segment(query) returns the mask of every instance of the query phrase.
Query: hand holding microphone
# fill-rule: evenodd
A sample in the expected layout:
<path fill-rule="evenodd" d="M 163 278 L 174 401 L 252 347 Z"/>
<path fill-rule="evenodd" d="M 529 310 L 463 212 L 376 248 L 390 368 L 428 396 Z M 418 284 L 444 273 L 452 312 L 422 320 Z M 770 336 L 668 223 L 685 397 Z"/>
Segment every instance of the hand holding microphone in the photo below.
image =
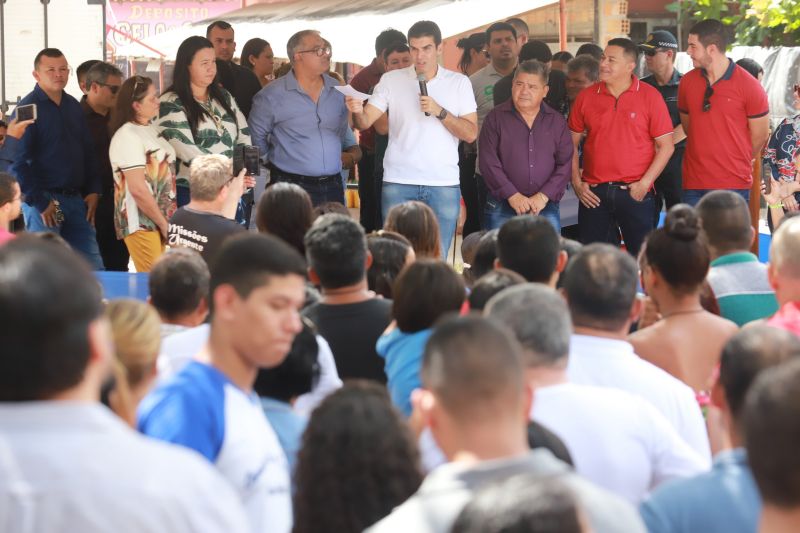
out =
<path fill-rule="evenodd" d="M 425 99 L 428 98 L 429 100 L 427 89 L 426 79 L 424 74 L 420 73 L 417 78 L 419 83 L 420 92 L 421 98 L 421 106 L 425 112 L 426 117 L 432 114 L 426 110 L 426 103 Z"/>

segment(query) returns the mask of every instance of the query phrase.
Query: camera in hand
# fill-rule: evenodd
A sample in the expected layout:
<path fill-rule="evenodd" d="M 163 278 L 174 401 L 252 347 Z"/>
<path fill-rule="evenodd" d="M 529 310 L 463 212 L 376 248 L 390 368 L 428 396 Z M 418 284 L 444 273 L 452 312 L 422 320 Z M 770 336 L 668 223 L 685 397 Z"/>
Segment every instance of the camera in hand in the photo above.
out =
<path fill-rule="evenodd" d="M 234 148 L 233 161 L 233 175 L 236 176 L 240 173 L 242 169 L 246 169 L 246 175 L 257 176 L 259 173 L 259 147 L 243 145 L 238 145 Z"/>

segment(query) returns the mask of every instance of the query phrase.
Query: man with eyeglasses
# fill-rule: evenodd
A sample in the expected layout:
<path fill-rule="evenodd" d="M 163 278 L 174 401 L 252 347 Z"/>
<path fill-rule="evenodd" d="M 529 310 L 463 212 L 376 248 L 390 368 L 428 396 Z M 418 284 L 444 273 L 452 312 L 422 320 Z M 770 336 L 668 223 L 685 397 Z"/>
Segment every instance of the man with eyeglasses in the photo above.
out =
<path fill-rule="evenodd" d="M 674 63 L 678 50 L 678 40 L 668 31 L 659 30 L 649 34 L 647 40 L 638 46 L 644 53 L 647 68 L 652 74 L 640 80 L 651 85 L 657 89 L 666 103 L 674 129 L 673 140 L 675 147 L 673 154 L 666 166 L 655 182 L 655 216 L 657 221 L 663 204 L 667 205 L 666 210 L 681 202 L 682 184 L 681 172 L 686 136 L 680 121 L 680 115 L 678 109 L 678 87 L 682 74 L 676 70 Z"/>
<path fill-rule="evenodd" d="M 77 100 L 64 91 L 72 70 L 62 52 L 54 48 L 45 48 L 35 56 L 33 76 L 37 82 L 35 88 L 19 102 L 19 106 L 37 104 L 37 118 L 35 123 L 30 125 L 21 139 L 21 145 L 12 169 L 18 179 L 25 198 L 22 208 L 27 232 L 51 231 L 58 234 L 87 259 L 94 270 L 103 270 L 104 266 L 97 242 L 94 221 L 102 185 L 94 144 L 83 110 Z"/>
<path fill-rule="evenodd" d="M 109 156 L 110 137 L 108 127 L 110 112 L 116 104 L 118 92 L 123 80 L 123 73 L 115 66 L 104 62 L 97 62 L 86 72 L 84 80 L 85 94 L 80 102 L 84 112 L 95 147 L 95 156 L 102 183 L 102 192 L 95 215 L 96 238 L 106 270 L 127 272 L 130 257 L 127 248 L 122 240 L 117 239 L 114 223 L 114 178 Z"/>
<path fill-rule="evenodd" d="M 340 83 L 327 74 L 331 63 L 331 49 L 316 30 L 304 30 L 292 35 L 287 44 L 287 54 L 293 67 L 290 72 L 269 84 L 255 96 L 249 120 L 252 141 L 266 158 L 272 182 L 288 182 L 297 184 L 308 192 L 314 205 L 331 202 L 345 203 L 342 177 L 341 140 L 349 126 L 347 118 L 348 113 L 342 93 L 334 89 Z"/>
<path fill-rule="evenodd" d="M 746 71 L 725 55 L 727 44 L 727 28 L 718 20 L 710 19 L 695 24 L 689 31 L 687 52 L 696 68 L 684 75 L 680 82 L 678 94 L 678 106 L 680 117 L 687 139 L 683 165 L 683 202 L 694 205 L 708 192 L 719 189 L 732 190 L 749 200 L 752 183 L 753 160 L 759 157 L 769 135 L 769 103 L 762 85 Z"/>

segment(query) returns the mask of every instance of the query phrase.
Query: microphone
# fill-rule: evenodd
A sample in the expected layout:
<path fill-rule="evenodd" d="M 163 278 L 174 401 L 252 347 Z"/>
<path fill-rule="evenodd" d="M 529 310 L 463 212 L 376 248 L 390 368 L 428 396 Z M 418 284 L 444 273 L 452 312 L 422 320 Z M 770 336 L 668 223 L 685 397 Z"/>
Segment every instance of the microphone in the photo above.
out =
<path fill-rule="evenodd" d="M 428 96 L 426 81 L 424 74 L 418 74 L 417 78 L 419 83 L 420 92 L 421 96 Z M 430 116 L 430 113 L 426 112 L 425 113 L 426 116 Z"/>

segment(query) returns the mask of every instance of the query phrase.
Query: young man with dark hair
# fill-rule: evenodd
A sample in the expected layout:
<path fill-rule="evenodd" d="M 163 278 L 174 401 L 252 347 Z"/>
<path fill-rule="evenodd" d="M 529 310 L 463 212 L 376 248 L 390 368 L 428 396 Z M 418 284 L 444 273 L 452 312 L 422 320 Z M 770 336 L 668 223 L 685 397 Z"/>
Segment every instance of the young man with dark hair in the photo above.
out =
<path fill-rule="evenodd" d="M 696 68 L 683 76 L 679 85 L 678 106 L 682 125 L 688 138 L 683 162 L 683 202 L 694 206 L 704 194 L 716 189 L 732 190 L 748 200 L 752 183 L 753 159 L 760 158 L 761 151 L 769 136 L 769 107 L 766 92 L 758 81 L 725 55 L 728 41 L 726 35 L 728 30 L 719 20 L 709 19 L 695 24 L 689 31 L 687 52 Z M 792 197 L 788 199 L 795 204 L 789 208 L 798 208 Z M 710 139 L 714 141 L 713 146 L 709 146 Z"/>
<path fill-rule="evenodd" d="M 4 524 L 14 530 L 146 533 L 163 531 L 166 523 L 173 532 L 207 531 L 228 533 L 249 531 L 241 504 L 224 479 L 193 453 L 141 437 L 99 403 L 101 387 L 109 374 L 114 355 L 109 322 L 104 318 L 99 285 L 83 260 L 65 247 L 27 234 L 0 248 L 0 336 L 3 350 L 0 359 L 0 425 L 3 435 L 3 459 L 0 463 L 0 493 Z"/>
<path fill-rule="evenodd" d="M 102 190 L 95 217 L 96 238 L 103 261 L 106 270 L 127 272 L 130 256 L 124 241 L 117 238 L 114 222 L 115 210 L 114 177 L 109 155 L 110 137 L 108 128 L 110 113 L 116 104 L 117 94 L 123 82 L 123 74 L 116 66 L 104 62 L 96 62 L 85 74 L 85 93 L 80 102 L 94 143 L 94 153 L 101 179 Z"/>
<path fill-rule="evenodd" d="M 384 182 L 382 192 L 382 209 L 385 216 L 394 205 L 413 200 L 423 201 L 433 209 L 439 222 L 442 257 L 446 256 L 456 230 L 460 197 L 458 157 L 458 141 L 473 142 L 478 136 L 475 98 L 467 76 L 439 67 L 437 58 L 442 51 L 441 32 L 436 24 L 430 21 L 419 21 L 409 29 L 408 40 L 414 66 L 385 73 L 366 106 L 362 100 L 346 97 L 346 104 L 353 117 L 355 126 L 361 130 L 369 128 L 388 110 L 391 116 L 388 127 L 389 141 L 384 160 Z M 428 96 L 420 94 L 423 82 Z"/>
<path fill-rule="evenodd" d="M 364 231 L 356 221 L 345 215 L 328 214 L 320 217 L 306 234 L 305 245 L 309 269 L 309 278 L 313 284 L 320 286 L 322 294 L 321 301 L 308 307 L 303 313 L 315 324 L 319 332 L 330 344 L 339 374 L 342 379 L 354 378 L 369 379 L 385 383 L 384 362 L 378 355 L 375 347 L 377 340 L 391 322 L 392 300 L 378 298 L 368 289 L 366 273 L 373 259 L 368 250 Z"/>
<path fill-rule="evenodd" d="M 498 256 L 496 262 L 498 267 L 507 268 L 520 274 L 529 282 L 541 283 L 549 286 L 554 287 L 566 264 L 567 258 L 566 252 L 561 251 L 560 237 L 551 224 L 545 217 L 525 215 L 514 217 L 506 222 L 501 226 L 498 234 L 497 247 Z"/>
<path fill-rule="evenodd" d="M 748 203 L 739 195 L 732 191 L 712 191 L 704 196 L 695 207 L 702 221 L 702 230 L 706 238 L 711 258 L 707 280 L 719 305 L 722 316 L 741 326 L 749 322 L 770 316 L 778 310 L 778 303 L 768 279 L 767 268 L 750 250 L 755 234 L 751 221 Z"/>
<path fill-rule="evenodd" d="M 206 262 L 198 252 L 185 248 L 173 248 L 164 253 L 154 264 L 148 278 L 148 283 L 150 295 L 148 301 L 158 312 L 162 322 L 162 339 L 172 334 L 201 325 L 208 315 L 208 298 L 210 275 Z"/>
<path fill-rule="evenodd" d="M 363 156 L 358 165 L 359 180 L 358 184 L 360 204 L 360 221 L 366 233 L 380 229 L 382 217 L 380 210 L 380 186 L 376 182 L 375 163 L 376 147 L 374 126 L 360 132 L 359 143 Z M 381 32 L 375 39 L 375 57 L 370 64 L 359 71 L 350 81 L 350 85 L 356 90 L 365 94 L 371 94 L 381 77 L 386 71 L 386 58 L 384 53 L 390 46 L 407 43 L 406 36 L 398 30 L 389 28 Z"/>
<path fill-rule="evenodd" d="M 570 383 L 567 377 L 568 356 L 572 326 L 567 306 L 562 296 L 553 289 L 540 284 L 527 284 L 505 290 L 490 300 L 483 313 L 498 324 L 509 328 L 521 344 L 526 380 L 534 392 L 535 400 L 529 417 L 550 429 L 563 439 L 571 453 L 578 474 L 626 499 L 635 505 L 655 487 L 667 481 L 700 473 L 708 469 L 708 461 L 703 459 L 683 441 L 663 415 L 642 397 L 624 391 Z"/>
<path fill-rule="evenodd" d="M 415 391 L 413 401 L 420 418 L 450 462 L 435 469 L 429 474 L 417 492 L 385 518 L 366 531 L 370 533 L 390 533 L 412 531 L 416 533 L 448 533 L 458 514 L 479 487 L 489 482 L 502 480 L 519 473 L 530 472 L 544 477 L 557 476 L 575 492 L 593 530 L 599 533 L 645 531 L 640 520 L 630 505 L 570 472 L 568 467 L 545 449 L 529 450 L 526 423 L 531 404 L 531 395 L 526 386 L 519 345 L 504 328 L 484 318 L 473 316 L 446 319 L 437 326 L 426 345 L 421 373 L 423 388 Z"/>
<path fill-rule="evenodd" d="M 219 79 L 224 88 L 232 94 L 239 108 L 247 119 L 249 116 L 255 94 L 260 91 L 261 85 L 252 70 L 237 64 L 233 61 L 236 45 L 233 26 L 224 21 L 214 21 L 207 27 L 206 36 L 213 45 L 219 69 Z"/>
<path fill-rule="evenodd" d="M 102 190 L 102 182 L 96 159 L 95 146 L 82 109 L 77 100 L 64 91 L 71 70 L 61 50 L 46 47 L 35 56 L 33 77 L 37 80 L 36 88 L 19 102 L 19 106 L 37 104 L 37 120 L 29 126 L 22 138 L 13 168 L 25 198 L 22 208 L 27 231 L 34 232 L 52 231 L 58 234 L 87 259 L 95 270 L 102 270 L 104 266 L 97 243 L 94 225 L 95 213 Z"/>
<path fill-rule="evenodd" d="M 290 477 L 287 461 L 274 432 L 258 403 L 252 401 L 252 390 L 259 368 L 279 366 L 288 353 L 295 336 L 301 329 L 300 309 L 305 301 L 305 264 L 298 252 L 280 240 L 265 235 L 247 234 L 227 240 L 212 265 L 210 282 L 211 324 L 208 342 L 190 363 L 148 395 L 139 407 L 138 429 L 148 436 L 181 445 L 197 451 L 216 467 L 238 492 L 246 508 L 252 531 L 290 531 L 292 520 Z"/>
<path fill-rule="evenodd" d="M 749 463 L 763 502 L 763 507 L 758 525 L 759 533 L 782 533 L 800 531 L 800 457 L 797 453 L 797 443 L 800 438 L 800 361 L 796 359 L 765 371 L 755 381 L 745 403 L 744 416 L 744 439 Z"/>
<path fill-rule="evenodd" d="M 724 531 L 728 533 L 747 533 L 757 531 L 762 504 L 748 464 L 743 431 L 745 399 L 753 383 L 762 371 L 800 357 L 800 340 L 791 333 L 767 326 L 760 325 L 745 328 L 729 340 L 722 352 L 718 380 L 712 388 L 712 403 L 722 411 L 723 425 L 733 448 L 719 452 L 715 457 L 712 471 L 695 477 L 665 485 L 652 494 L 641 506 L 641 513 L 650 533 L 692 533 L 702 531 Z"/>
<path fill-rule="evenodd" d="M 14 234 L 9 231 L 10 224 L 19 217 L 21 210 L 21 191 L 17 180 L 11 175 L 4 172 L 0 172 L 0 245 L 14 238 Z"/>
<path fill-rule="evenodd" d="M 618 38 L 609 41 L 600 65 L 600 81 L 578 95 L 570 111 L 569 124 L 575 148 L 573 160 L 572 184 L 580 201 L 578 219 L 580 239 L 583 243 L 602 242 L 618 244 L 620 231 L 629 253 L 636 257 L 646 235 L 653 229 L 654 197 L 652 191 L 654 181 L 663 170 L 674 150 L 673 130 L 666 105 L 657 90 L 649 84 L 643 84 L 633 74 L 638 59 L 638 49 L 630 39 Z M 579 156 L 579 147 L 583 141 L 582 163 Z"/>
<path fill-rule="evenodd" d="M 570 347 L 570 357 L 567 373 L 571 383 L 617 388 L 642 396 L 664 415 L 683 439 L 707 461 L 710 457 L 709 442 L 701 412 L 692 389 L 666 372 L 637 356 L 627 338 L 632 323 L 638 318 L 642 305 L 636 295 L 639 271 L 635 260 L 622 250 L 606 244 L 593 244 L 584 247 L 571 261 L 565 273 L 563 289 L 569 305 L 574 331 Z"/>

